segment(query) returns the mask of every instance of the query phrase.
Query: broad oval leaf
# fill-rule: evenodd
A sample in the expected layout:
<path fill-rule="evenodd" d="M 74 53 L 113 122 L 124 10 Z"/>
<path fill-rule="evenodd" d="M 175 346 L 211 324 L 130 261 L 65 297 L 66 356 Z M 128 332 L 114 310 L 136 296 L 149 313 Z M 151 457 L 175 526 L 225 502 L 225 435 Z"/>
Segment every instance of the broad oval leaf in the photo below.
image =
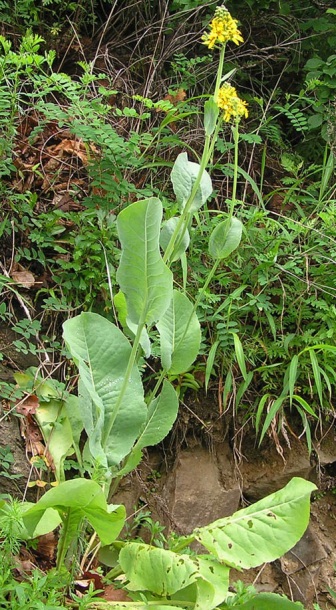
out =
<path fill-rule="evenodd" d="M 150 198 L 135 203 L 127 207 L 118 215 L 117 222 L 118 233 L 122 249 L 122 253 L 117 275 L 117 280 L 126 298 L 128 315 L 131 321 L 136 324 L 152 324 L 159 320 L 169 305 L 172 296 L 173 284 L 172 273 L 162 260 L 159 247 L 159 240 L 162 215 L 162 204 L 158 198 Z"/>
<path fill-rule="evenodd" d="M 73 516 L 79 525 L 82 518 L 86 517 L 99 536 L 103 544 L 110 544 L 119 534 L 124 524 L 126 515 L 124 506 L 108 506 L 106 502 L 105 495 L 98 483 L 92 480 L 78 478 L 66 481 L 46 492 L 39 501 L 24 513 L 23 520 L 26 527 L 29 532 L 34 532 L 46 511 L 51 508 L 56 510 L 63 514 L 65 511 L 69 516 Z"/>
<path fill-rule="evenodd" d="M 169 307 L 157 325 L 160 336 L 161 350 L 161 360 L 163 368 L 171 374 L 178 374 L 186 372 L 198 355 L 201 341 L 201 335 L 200 324 L 192 304 L 184 294 L 174 289 L 173 298 Z"/>
<path fill-rule="evenodd" d="M 265 562 L 270 562 L 280 557 L 293 547 L 302 536 L 308 525 L 310 504 L 310 494 L 317 487 L 312 483 L 299 478 L 293 478 L 284 488 L 270 495 L 245 509 L 239 511 L 229 517 L 218 520 L 206 527 L 195 530 L 194 534 L 197 540 L 219 561 L 237 568 L 248 568 L 256 567 Z"/>
<path fill-rule="evenodd" d="M 164 223 L 161 230 L 160 239 L 160 244 L 164 252 L 165 251 L 175 230 L 177 225 L 179 221 L 179 217 L 172 217 Z M 178 244 L 174 249 L 171 259 L 172 262 L 178 260 L 187 249 L 190 242 L 190 238 L 189 233 L 187 229 L 185 229 L 181 240 Z M 179 236 L 176 241 L 179 242 Z"/>
<path fill-rule="evenodd" d="M 130 591 L 143 591 L 147 590 L 163 597 L 171 595 L 196 581 L 197 575 L 194 563 L 188 555 L 180 555 L 170 551 L 153 547 L 148 545 L 140 544 L 131 542 L 126 544 L 120 551 L 119 559 L 120 565 L 126 576 L 129 582 L 127 586 Z"/>
<path fill-rule="evenodd" d="M 82 416 L 92 456 L 109 465 L 117 465 L 130 452 L 146 420 L 147 408 L 145 403 L 140 373 L 135 364 L 132 370 L 129 382 L 120 401 L 120 395 L 131 352 L 131 346 L 124 334 L 113 324 L 98 314 L 86 312 L 63 323 L 64 338 L 72 356 L 79 368 L 80 378 L 80 399 Z"/>
<path fill-rule="evenodd" d="M 231 217 L 219 223 L 212 232 L 209 241 L 209 253 L 212 258 L 217 259 L 223 259 L 227 257 L 239 246 L 241 240 L 243 224 L 235 217 Z"/>
<path fill-rule="evenodd" d="M 179 154 L 174 164 L 171 174 L 171 179 L 176 198 L 181 210 L 183 210 L 192 192 L 194 184 L 199 173 L 200 164 L 189 161 L 186 151 L 183 153 Z M 211 179 L 207 171 L 204 170 L 199 186 L 192 201 L 188 207 L 188 211 L 195 212 L 203 205 L 210 196 L 213 189 Z"/>

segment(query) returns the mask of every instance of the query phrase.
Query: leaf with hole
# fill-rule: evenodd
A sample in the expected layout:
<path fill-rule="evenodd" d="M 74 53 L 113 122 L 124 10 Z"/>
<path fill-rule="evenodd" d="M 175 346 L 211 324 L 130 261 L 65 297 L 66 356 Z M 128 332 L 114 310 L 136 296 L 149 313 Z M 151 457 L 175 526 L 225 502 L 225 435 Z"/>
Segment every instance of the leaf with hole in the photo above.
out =
<path fill-rule="evenodd" d="M 271 562 L 283 555 L 295 545 L 301 537 L 306 529 L 309 521 L 310 499 L 310 494 L 317 487 L 312 483 L 299 478 L 293 478 L 285 487 L 250 506 L 235 513 L 231 516 L 216 521 L 208 526 L 196 529 L 194 533 L 196 538 L 218 561 L 239 569 L 256 567 L 265 562 Z"/>

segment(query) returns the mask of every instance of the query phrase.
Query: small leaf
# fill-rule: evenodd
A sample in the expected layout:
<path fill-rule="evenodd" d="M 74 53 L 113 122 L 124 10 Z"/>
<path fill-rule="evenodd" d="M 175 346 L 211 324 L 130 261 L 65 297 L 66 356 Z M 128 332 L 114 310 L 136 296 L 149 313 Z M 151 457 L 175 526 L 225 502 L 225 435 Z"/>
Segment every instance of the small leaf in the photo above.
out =
<path fill-rule="evenodd" d="M 317 390 L 320 402 L 321 407 L 323 407 L 323 393 L 321 377 L 320 370 L 316 354 L 313 350 L 309 350 L 309 353 L 311 361 L 314 377 L 315 383 Z"/>
<path fill-rule="evenodd" d="M 217 339 L 213 344 L 210 349 L 208 356 L 206 365 L 205 378 L 205 391 L 207 392 L 209 382 L 213 367 L 219 343 Z"/>
<path fill-rule="evenodd" d="M 204 127 L 206 136 L 211 136 L 214 131 L 215 130 L 219 113 L 219 109 L 212 96 L 210 99 L 205 102 L 204 109 Z"/>
<path fill-rule="evenodd" d="M 259 445 L 260 445 L 271 423 L 281 408 L 287 397 L 286 395 L 282 395 L 274 401 L 266 417 L 262 430 L 260 437 Z"/>
<path fill-rule="evenodd" d="M 177 225 L 179 221 L 179 217 L 172 217 L 163 224 L 160 235 L 160 245 L 164 252 L 165 251 L 175 230 Z M 183 233 L 182 239 L 179 242 L 179 235 L 177 238 L 172 256 L 170 260 L 173 262 L 179 259 L 187 249 L 190 242 L 190 237 L 187 228 Z"/>
<path fill-rule="evenodd" d="M 247 380 L 247 373 L 246 369 L 245 358 L 242 344 L 240 340 L 240 339 L 236 333 L 232 333 L 234 340 L 235 353 L 239 367 L 245 381 Z"/>
<path fill-rule="evenodd" d="M 289 391 L 290 405 L 292 405 L 292 401 L 297 375 L 298 359 L 298 355 L 295 354 L 292 358 L 289 368 L 288 382 L 289 386 Z"/>
<path fill-rule="evenodd" d="M 163 368 L 171 374 L 180 374 L 186 372 L 198 355 L 201 338 L 201 334 L 200 325 L 192 304 L 184 294 L 174 289 L 173 294 L 173 298 L 169 307 L 156 326 L 160 334 L 161 354 L 161 360 Z"/>
<path fill-rule="evenodd" d="M 212 258 L 217 259 L 223 259 L 227 257 L 239 246 L 241 239 L 243 225 L 237 218 L 233 217 L 225 220 L 218 224 L 212 232 L 209 241 L 209 253 Z"/>
<path fill-rule="evenodd" d="M 198 163 L 190 162 L 188 159 L 187 153 L 183 153 L 179 154 L 174 164 L 171 174 L 171 180 L 173 185 L 173 189 L 181 210 L 183 210 L 192 192 L 193 186 L 199 173 L 200 166 Z M 203 205 L 210 196 L 213 189 L 211 179 L 208 173 L 204 169 L 202 176 L 201 181 L 193 200 L 190 205 L 189 211 L 195 212 Z"/>

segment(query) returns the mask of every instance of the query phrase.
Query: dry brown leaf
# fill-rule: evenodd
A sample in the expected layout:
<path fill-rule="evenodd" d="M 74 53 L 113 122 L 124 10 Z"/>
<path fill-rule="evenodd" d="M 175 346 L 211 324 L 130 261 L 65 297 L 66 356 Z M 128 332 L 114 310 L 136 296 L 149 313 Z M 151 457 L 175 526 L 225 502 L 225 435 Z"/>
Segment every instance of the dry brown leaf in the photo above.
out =
<path fill-rule="evenodd" d="M 19 401 L 18 402 L 16 408 L 16 412 L 22 414 L 26 416 L 29 414 L 34 415 L 39 405 L 39 401 L 36 395 L 32 394 L 31 394 L 24 398 Z"/>
<path fill-rule="evenodd" d="M 107 585 L 105 589 L 104 588 L 104 593 L 99 595 L 99 597 L 106 600 L 107 601 L 132 601 L 125 590 L 121 589 L 117 589 L 112 585 Z"/>
<path fill-rule="evenodd" d="M 179 89 L 179 90 L 172 94 L 167 94 L 163 99 L 164 101 L 168 101 L 174 105 L 174 106 L 185 99 L 187 95 L 185 91 L 183 89 Z"/>
<path fill-rule="evenodd" d="M 73 140 L 63 139 L 60 144 L 56 145 L 53 149 L 54 154 L 60 155 L 62 157 L 64 152 L 71 154 L 74 154 L 80 158 L 83 164 L 83 165 L 87 165 L 88 161 L 85 146 L 81 140 Z"/>
<path fill-rule="evenodd" d="M 30 288 L 35 285 L 35 280 L 34 275 L 30 272 L 26 270 L 22 269 L 24 270 L 16 271 L 12 271 L 11 274 L 12 279 L 21 286 L 25 288 Z"/>
<path fill-rule="evenodd" d="M 57 541 L 54 531 L 46 534 L 39 537 L 36 550 L 36 554 L 45 559 L 50 561 L 54 560 L 56 553 Z"/>

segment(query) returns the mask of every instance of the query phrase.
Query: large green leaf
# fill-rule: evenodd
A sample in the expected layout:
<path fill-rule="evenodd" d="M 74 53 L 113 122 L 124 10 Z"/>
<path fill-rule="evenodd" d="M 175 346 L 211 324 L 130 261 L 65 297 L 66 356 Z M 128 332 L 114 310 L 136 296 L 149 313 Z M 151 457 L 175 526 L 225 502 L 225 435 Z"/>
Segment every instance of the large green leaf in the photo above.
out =
<path fill-rule="evenodd" d="M 128 543 L 121 549 L 119 557 L 120 565 L 125 574 L 128 581 L 128 589 L 132 591 L 143 591 L 147 590 L 163 597 L 173 594 L 187 586 L 195 581 L 197 577 L 194 564 L 190 557 L 186 555 L 179 555 L 173 552 L 138 543 Z"/>
<path fill-rule="evenodd" d="M 118 233 L 122 249 L 120 264 L 117 273 L 117 280 L 126 297 L 128 314 L 131 321 L 136 324 L 146 324 L 150 325 L 158 321 L 169 305 L 172 295 L 173 286 L 172 273 L 162 260 L 159 247 L 159 240 L 162 216 L 162 204 L 158 198 L 150 198 L 135 203 L 124 209 L 117 218 Z"/>
<path fill-rule="evenodd" d="M 198 163 L 190 162 L 186 152 L 179 154 L 174 164 L 171 174 L 171 179 L 176 198 L 181 210 L 183 210 L 192 192 L 193 187 L 199 172 L 200 166 Z M 211 179 L 207 171 L 204 170 L 200 183 L 188 211 L 195 212 L 204 204 L 211 194 L 213 189 Z"/>
<path fill-rule="evenodd" d="M 117 465 L 130 451 L 146 420 L 147 409 L 144 400 L 141 378 L 137 366 L 133 367 L 128 385 L 120 402 L 120 394 L 131 352 L 131 347 L 127 339 L 117 327 L 100 315 L 86 312 L 64 323 L 64 338 L 73 358 L 78 365 L 80 374 L 79 395 L 83 420 L 92 456 L 108 466 Z"/>
<path fill-rule="evenodd" d="M 209 252 L 211 257 L 215 259 L 223 259 L 227 257 L 239 246 L 241 239 L 243 226 L 240 220 L 234 217 L 231 217 L 219 223 L 212 232 L 209 241 Z"/>
<path fill-rule="evenodd" d="M 229 587 L 229 577 L 230 569 L 228 566 L 221 564 L 211 557 L 205 555 L 197 558 L 199 578 L 196 583 L 198 590 L 197 599 L 195 609 L 203 610 L 215 608 L 226 599 Z M 210 593 L 212 594 L 206 607 L 201 595 L 205 593 L 208 597 Z M 206 582 L 212 585 L 212 590 L 207 587 L 205 591 L 204 583 Z"/>
<path fill-rule="evenodd" d="M 173 298 L 169 307 L 157 325 L 160 336 L 161 348 L 161 360 L 163 368 L 171 374 L 179 374 L 187 371 L 198 355 L 201 341 L 201 334 L 200 325 L 192 304 L 184 294 L 178 291 L 173 290 Z"/>
<path fill-rule="evenodd" d="M 196 538 L 217 560 L 238 568 L 248 568 L 255 567 L 263 563 L 272 561 L 280 557 L 294 546 L 302 536 L 308 525 L 309 517 L 310 493 L 317 487 L 312 483 L 299 478 L 293 478 L 284 488 L 248 507 L 235 513 L 230 517 L 218 520 L 206 527 L 195 530 L 194 534 Z"/>
<path fill-rule="evenodd" d="M 149 404 L 146 424 L 135 445 L 134 449 L 136 450 L 155 445 L 162 441 L 167 435 L 171 429 L 177 417 L 179 403 L 176 392 L 172 385 L 165 379 L 160 395 Z"/>
<path fill-rule="evenodd" d="M 106 545 L 114 541 L 120 532 L 124 524 L 125 518 L 125 508 L 122 506 L 108 506 L 106 502 L 105 495 L 101 487 L 95 481 L 79 478 L 66 481 L 46 492 L 39 501 L 24 513 L 23 518 L 24 524 L 29 533 L 33 533 L 47 510 L 51 508 L 58 511 L 61 516 L 66 515 L 67 520 L 71 521 L 73 528 L 77 522 L 77 531 L 80 522 L 85 517 L 89 522 L 97 533 L 102 543 Z"/>

